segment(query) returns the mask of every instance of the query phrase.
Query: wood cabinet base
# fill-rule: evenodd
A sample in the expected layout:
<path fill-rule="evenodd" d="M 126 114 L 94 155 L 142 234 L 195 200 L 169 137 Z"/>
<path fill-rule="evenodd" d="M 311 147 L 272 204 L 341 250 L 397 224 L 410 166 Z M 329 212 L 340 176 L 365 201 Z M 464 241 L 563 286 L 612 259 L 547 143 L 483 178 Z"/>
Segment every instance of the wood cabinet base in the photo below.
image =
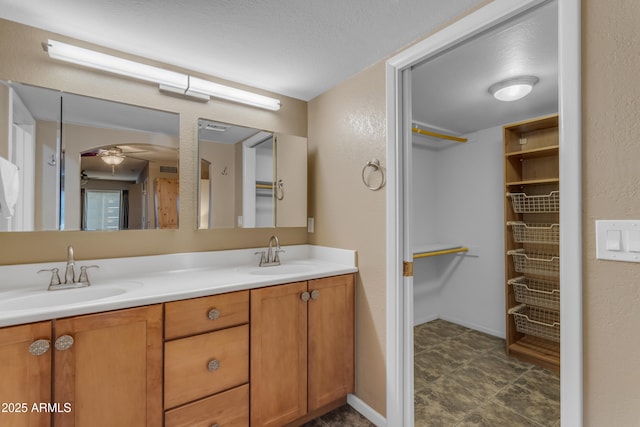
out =
<path fill-rule="evenodd" d="M 216 425 L 227 427 L 245 427 L 249 425 L 249 385 L 244 385 L 233 389 L 223 392 L 211 397 L 176 408 L 166 412 L 165 417 L 165 427 L 210 427 Z"/>

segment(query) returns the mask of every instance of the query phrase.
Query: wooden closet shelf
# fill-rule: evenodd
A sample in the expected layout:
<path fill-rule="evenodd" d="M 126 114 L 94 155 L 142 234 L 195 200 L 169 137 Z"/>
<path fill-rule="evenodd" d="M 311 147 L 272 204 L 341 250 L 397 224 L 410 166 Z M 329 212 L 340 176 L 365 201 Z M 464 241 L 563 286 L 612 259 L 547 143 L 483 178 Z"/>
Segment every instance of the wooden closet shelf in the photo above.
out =
<path fill-rule="evenodd" d="M 529 158 L 542 157 L 556 155 L 559 151 L 559 145 L 551 145 L 553 146 L 548 146 L 531 149 L 518 151 L 509 152 L 505 154 L 505 158 Z"/>
<path fill-rule="evenodd" d="M 559 183 L 559 178 L 544 178 L 542 179 L 537 179 L 517 181 L 506 182 L 506 186 L 516 186 L 531 185 L 535 185 L 550 184 Z"/>
<path fill-rule="evenodd" d="M 508 345 L 509 354 L 519 356 L 525 360 L 529 360 L 535 363 L 557 372 L 559 371 L 560 361 L 560 344 L 555 342 L 528 335 L 525 335 L 519 340 Z"/>

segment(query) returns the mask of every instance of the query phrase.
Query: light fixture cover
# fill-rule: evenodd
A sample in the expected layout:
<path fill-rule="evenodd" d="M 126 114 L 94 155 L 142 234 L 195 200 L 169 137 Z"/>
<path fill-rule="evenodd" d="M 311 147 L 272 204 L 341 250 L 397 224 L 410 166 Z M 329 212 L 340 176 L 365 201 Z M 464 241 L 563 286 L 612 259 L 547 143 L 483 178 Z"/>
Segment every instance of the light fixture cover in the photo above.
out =
<path fill-rule="evenodd" d="M 186 93 L 187 95 L 192 92 L 209 95 L 215 97 L 246 104 L 275 111 L 279 110 L 281 106 L 280 100 L 251 92 L 227 86 L 190 76 L 189 79 L 189 88 Z"/>
<path fill-rule="evenodd" d="M 215 83 L 181 73 L 171 71 L 161 68 L 147 65 L 63 43 L 48 39 L 46 50 L 51 58 L 68 62 L 121 75 L 159 84 L 161 90 L 177 93 L 208 101 L 210 96 L 216 97 L 274 111 L 280 110 L 281 105 L 279 100 L 247 91 Z"/>
<path fill-rule="evenodd" d="M 187 88 L 188 84 L 188 76 L 184 74 L 163 69 L 120 58 L 52 40 L 48 40 L 47 47 L 47 52 L 51 58 L 68 62 L 121 75 L 180 89 L 184 92 Z"/>
<path fill-rule="evenodd" d="M 520 99 L 528 95 L 532 90 L 534 85 L 539 81 L 538 77 L 532 76 L 520 76 L 517 77 L 501 81 L 490 86 L 488 90 L 497 100 L 508 102 Z"/>

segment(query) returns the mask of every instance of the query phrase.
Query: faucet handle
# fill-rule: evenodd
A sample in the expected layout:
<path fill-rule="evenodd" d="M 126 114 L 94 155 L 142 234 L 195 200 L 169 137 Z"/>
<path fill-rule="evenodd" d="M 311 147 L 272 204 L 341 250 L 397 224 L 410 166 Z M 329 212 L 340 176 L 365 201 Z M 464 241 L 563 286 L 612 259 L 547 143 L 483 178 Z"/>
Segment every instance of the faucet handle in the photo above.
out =
<path fill-rule="evenodd" d="M 61 285 L 61 280 L 59 274 L 59 269 L 57 268 L 52 268 L 50 269 L 43 269 L 38 271 L 37 273 L 47 272 L 51 272 L 51 276 L 49 286 Z"/>
<path fill-rule="evenodd" d="M 261 256 L 259 264 L 259 266 L 263 266 L 267 261 L 266 260 L 266 255 L 265 251 L 258 251 L 253 254 L 258 255 L 260 255 Z"/>
<path fill-rule="evenodd" d="M 87 270 L 89 268 L 99 268 L 99 266 L 98 265 L 94 265 L 84 266 L 84 265 L 80 267 L 80 273 L 79 277 L 78 282 L 86 284 L 87 286 L 91 285 L 88 277 Z"/>
<path fill-rule="evenodd" d="M 281 247 L 277 247 L 274 251 L 274 257 L 273 262 L 278 263 L 280 263 L 279 254 L 281 252 L 286 252 L 285 250 L 280 248 Z"/>

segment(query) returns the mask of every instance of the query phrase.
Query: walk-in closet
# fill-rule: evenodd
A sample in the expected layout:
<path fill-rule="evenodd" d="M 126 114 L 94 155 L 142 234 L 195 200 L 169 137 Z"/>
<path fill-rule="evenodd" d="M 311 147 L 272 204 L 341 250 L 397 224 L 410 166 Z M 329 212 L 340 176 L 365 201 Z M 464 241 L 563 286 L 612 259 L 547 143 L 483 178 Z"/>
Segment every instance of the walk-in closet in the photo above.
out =
<path fill-rule="evenodd" d="M 557 2 L 548 2 L 533 10 L 510 20 L 414 67 L 411 72 L 412 128 L 411 167 L 412 171 L 411 230 L 413 251 L 415 425 L 516 425 L 559 426 L 560 309 L 559 258 L 559 172 L 557 46 Z M 511 102 L 503 99 L 525 88 L 529 93 Z"/>

